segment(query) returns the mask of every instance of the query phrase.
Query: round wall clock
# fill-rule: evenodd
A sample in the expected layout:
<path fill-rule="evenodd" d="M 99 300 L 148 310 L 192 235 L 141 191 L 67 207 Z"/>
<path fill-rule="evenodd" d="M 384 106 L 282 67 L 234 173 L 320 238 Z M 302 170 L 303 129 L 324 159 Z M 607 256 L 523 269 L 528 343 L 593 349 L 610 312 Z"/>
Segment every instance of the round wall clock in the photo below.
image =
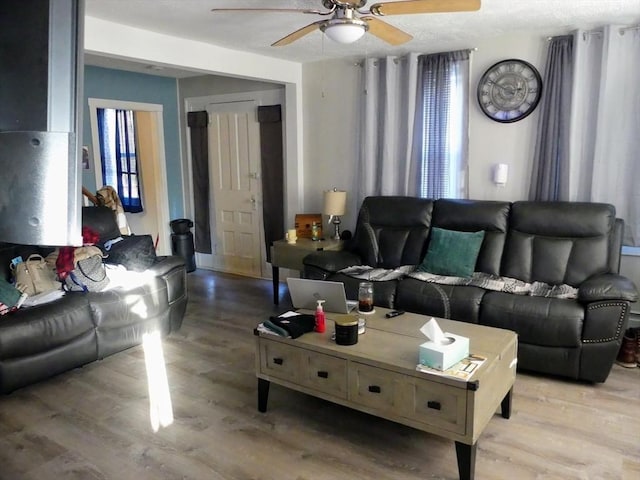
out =
<path fill-rule="evenodd" d="M 529 115 L 536 107 L 540 99 L 542 88 L 542 82 L 540 74 L 534 66 L 525 61 L 517 59 L 507 59 L 499 62 L 490 67 L 483 75 L 478 84 L 477 93 L 478 101 L 482 111 L 490 118 L 501 123 L 511 123 L 522 119 Z"/>

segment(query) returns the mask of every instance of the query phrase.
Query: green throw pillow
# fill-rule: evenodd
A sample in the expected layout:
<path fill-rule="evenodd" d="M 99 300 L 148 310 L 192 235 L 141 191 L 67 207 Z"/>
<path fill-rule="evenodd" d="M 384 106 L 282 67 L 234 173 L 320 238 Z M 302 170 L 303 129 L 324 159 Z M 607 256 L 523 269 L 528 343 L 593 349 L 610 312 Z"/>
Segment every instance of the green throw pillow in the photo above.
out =
<path fill-rule="evenodd" d="M 418 270 L 439 275 L 462 277 L 472 277 L 478 256 L 484 237 L 484 231 L 472 232 L 466 232 L 447 230 L 434 227 L 431 233 L 431 238 L 427 252 Z"/>

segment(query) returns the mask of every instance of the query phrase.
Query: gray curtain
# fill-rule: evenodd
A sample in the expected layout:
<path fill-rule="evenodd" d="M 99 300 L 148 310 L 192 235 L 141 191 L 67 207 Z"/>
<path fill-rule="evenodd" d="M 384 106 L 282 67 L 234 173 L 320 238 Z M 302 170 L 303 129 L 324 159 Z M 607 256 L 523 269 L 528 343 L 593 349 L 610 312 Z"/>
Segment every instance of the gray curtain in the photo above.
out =
<path fill-rule="evenodd" d="M 402 57 L 369 58 L 362 63 L 364 68 L 361 119 L 362 128 L 359 163 L 356 179 L 356 200 L 358 206 L 365 197 L 372 195 L 415 195 L 417 181 L 411 165 L 411 145 L 417 94 L 417 54 L 412 53 Z"/>
<path fill-rule="evenodd" d="M 569 176 L 570 170 L 570 133 L 571 101 L 574 64 L 573 35 L 553 37 L 549 42 L 538 125 L 538 131 L 534 153 L 532 173 L 529 194 L 529 200 L 553 201 L 570 199 Z"/>
<path fill-rule="evenodd" d="M 210 226 L 210 212 L 209 203 L 210 195 L 208 149 L 208 115 L 206 111 L 187 113 L 187 120 L 190 131 L 190 137 L 192 156 L 194 209 L 195 239 L 195 251 L 206 254 L 212 254 Z"/>
<path fill-rule="evenodd" d="M 469 50 L 462 50 L 421 56 L 419 60 L 419 92 L 415 123 L 413 149 L 417 157 L 414 162 L 418 167 L 419 196 L 427 198 L 466 198 L 468 194 L 467 168 L 468 164 L 468 115 L 469 93 Z"/>
<path fill-rule="evenodd" d="M 261 169 L 262 181 L 263 211 L 263 220 L 267 262 L 271 262 L 271 247 L 274 241 L 282 239 L 284 234 L 284 198 L 283 143 L 281 105 L 276 105 L 258 107 L 258 119 L 260 126 Z"/>
<path fill-rule="evenodd" d="M 624 245 L 640 247 L 640 161 L 638 157 L 640 150 L 640 95 L 638 91 L 638 80 L 640 76 L 640 27 L 607 25 L 591 31 L 580 30 L 574 33 L 575 69 L 573 87 L 571 160 L 571 200 L 612 203 L 616 208 L 616 215 L 625 221 Z"/>

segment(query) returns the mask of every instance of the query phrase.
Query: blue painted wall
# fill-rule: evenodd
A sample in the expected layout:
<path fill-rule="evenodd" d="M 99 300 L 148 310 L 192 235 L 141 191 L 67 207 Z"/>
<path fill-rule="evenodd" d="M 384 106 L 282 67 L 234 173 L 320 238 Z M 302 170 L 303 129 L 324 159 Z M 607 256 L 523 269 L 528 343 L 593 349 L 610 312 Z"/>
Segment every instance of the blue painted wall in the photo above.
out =
<path fill-rule="evenodd" d="M 163 105 L 163 115 L 165 150 L 168 190 L 169 210 L 170 218 L 182 218 L 184 214 L 184 208 L 182 200 L 181 161 L 180 156 L 177 87 L 177 79 L 90 66 L 85 66 L 83 118 L 83 145 L 89 145 L 92 153 L 94 149 L 91 139 L 91 132 L 88 102 L 88 98 L 96 98 L 135 102 L 159 104 Z M 83 171 L 83 185 L 93 192 L 96 190 L 94 171 Z"/>

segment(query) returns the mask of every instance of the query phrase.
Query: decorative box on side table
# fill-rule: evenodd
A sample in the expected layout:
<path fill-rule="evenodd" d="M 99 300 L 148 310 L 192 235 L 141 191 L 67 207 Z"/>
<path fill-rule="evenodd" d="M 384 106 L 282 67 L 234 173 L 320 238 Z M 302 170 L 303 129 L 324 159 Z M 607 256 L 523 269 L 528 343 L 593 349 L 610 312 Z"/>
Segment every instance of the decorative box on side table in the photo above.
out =
<path fill-rule="evenodd" d="M 329 239 L 314 241 L 307 238 L 298 238 L 295 243 L 289 243 L 285 240 L 281 240 L 275 241 L 271 247 L 271 256 L 274 304 L 279 304 L 279 268 L 286 268 L 301 271 L 303 270 L 303 258 L 314 251 L 329 250 L 342 250 L 344 241 Z"/>

